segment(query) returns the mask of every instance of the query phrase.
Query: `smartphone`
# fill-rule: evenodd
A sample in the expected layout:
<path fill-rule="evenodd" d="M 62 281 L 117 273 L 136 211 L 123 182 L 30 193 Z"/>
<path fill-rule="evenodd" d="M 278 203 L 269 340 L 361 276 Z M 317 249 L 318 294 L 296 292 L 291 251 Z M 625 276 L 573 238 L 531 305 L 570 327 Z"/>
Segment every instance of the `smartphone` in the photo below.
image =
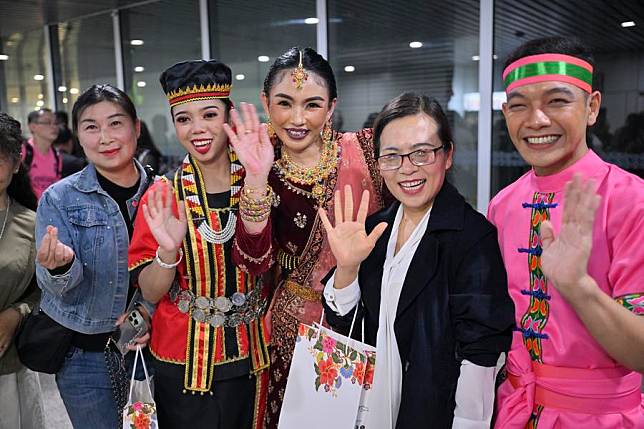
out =
<path fill-rule="evenodd" d="M 132 309 L 120 327 L 119 337 L 116 343 L 117 347 L 123 356 L 130 350 L 126 346 L 133 343 L 135 339 L 141 337 L 147 332 L 149 328 L 148 324 L 140 313 L 138 309 Z"/>

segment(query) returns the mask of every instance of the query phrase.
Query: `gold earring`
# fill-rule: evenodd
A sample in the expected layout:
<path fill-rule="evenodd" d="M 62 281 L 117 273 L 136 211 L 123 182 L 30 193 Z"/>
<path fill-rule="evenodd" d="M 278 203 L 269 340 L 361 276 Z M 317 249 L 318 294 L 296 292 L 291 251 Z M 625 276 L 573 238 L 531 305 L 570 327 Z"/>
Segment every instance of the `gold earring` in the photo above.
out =
<path fill-rule="evenodd" d="M 273 138 L 276 137 L 276 133 L 274 129 L 270 120 L 270 118 L 267 123 L 267 132 L 269 136 L 269 138 Z"/>
<path fill-rule="evenodd" d="M 331 141 L 333 133 L 332 125 L 332 121 L 330 118 L 329 120 L 325 122 L 322 132 L 322 138 L 324 142 L 328 142 Z"/>

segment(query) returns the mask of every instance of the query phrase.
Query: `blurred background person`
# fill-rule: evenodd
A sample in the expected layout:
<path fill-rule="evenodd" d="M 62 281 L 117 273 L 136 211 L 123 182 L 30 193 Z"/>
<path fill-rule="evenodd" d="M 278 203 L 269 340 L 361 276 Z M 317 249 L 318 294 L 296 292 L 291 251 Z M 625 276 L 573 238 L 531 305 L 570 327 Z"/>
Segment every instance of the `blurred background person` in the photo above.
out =
<path fill-rule="evenodd" d="M 28 169 L 32 187 L 38 199 L 47 187 L 59 180 L 62 176 L 62 161 L 57 150 L 53 147 L 53 143 L 58 136 L 59 130 L 54 115 L 50 109 L 43 108 L 39 110 L 30 112 L 28 116 L 28 127 L 32 136 L 24 146 L 22 157 L 24 162 Z"/>

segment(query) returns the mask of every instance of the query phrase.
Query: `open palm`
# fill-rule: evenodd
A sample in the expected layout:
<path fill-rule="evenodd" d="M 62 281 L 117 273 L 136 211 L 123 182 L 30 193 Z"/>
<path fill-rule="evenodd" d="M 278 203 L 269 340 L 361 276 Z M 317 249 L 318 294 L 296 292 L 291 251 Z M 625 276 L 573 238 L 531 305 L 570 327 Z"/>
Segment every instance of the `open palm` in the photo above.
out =
<path fill-rule="evenodd" d="M 345 197 L 343 206 L 339 190 L 335 192 L 334 208 L 335 226 L 332 226 L 325 211 L 320 207 L 319 214 L 327 234 L 327 238 L 331 249 L 336 259 L 338 267 L 356 267 L 367 257 L 388 225 L 384 223 L 378 224 L 368 236 L 365 229 L 365 222 L 367 214 L 369 201 L 369 191 L 363 191 L 357 215 L 354 221 L 353 197 L 351 187 L 347 185 L 344 190 Z"/>
<path fill-rule="evenodd" d="M 224 129 L 241 163 L 244 167 L 246 171 L 246 177 L 250 180 L 257 178 L 257 182 L 265 182 L 272 166 L 274 157 L 274 152 L 272 144 L 268 135 L 266 124 L 260 124 L 254 104 L 242 103 L 241 108 L 244 118 L 242 119 L 236 110 L 231 110 L 231 118 L 235 129 L 233 130 L 228 124 L 224 124 Z"/>
<path fill-rule="evenodd" d="M 162 249 L 168 251 L 174 251 L 180 247 L 187 231 L 187 223 L 184 203 L 180 202 L 178 208 L 178 218 L 173 214 L 172 207 L 173 190 L 171 184 L 167 183 L 161 189 L 151 189 L 148 196 L 148 202 L 142 206 L 144 217 L 150 230 Z"/>
<path fill-rule="evenodd" d="M 592 247 L 593 226 L 595 215 L 600 199 L 593 189 L 594 185 L 591 179 L 583 184 L 579 176 L 575 176 L 572 181 L 566 185 L 565 192 L 562 223 L 559 234 L 555 238 L 554 229 L 549 221 L 544 222 L 541 227 L 541 237 L 543 250 L 542 257 L 542 269 L 545 275 L 560 292 L 567 292 L 564 289 L 572 285 L 576 285 L 588 274 L 587 267 Z"/>

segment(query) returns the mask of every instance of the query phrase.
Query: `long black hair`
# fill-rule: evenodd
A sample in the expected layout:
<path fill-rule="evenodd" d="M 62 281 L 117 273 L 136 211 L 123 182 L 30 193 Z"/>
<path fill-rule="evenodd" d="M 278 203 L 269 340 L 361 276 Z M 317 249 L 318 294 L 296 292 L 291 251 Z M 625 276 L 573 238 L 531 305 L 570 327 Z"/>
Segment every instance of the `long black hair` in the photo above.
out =
<path fill-rule="evenodd" d="M 37 207 L 37 198 L 32 188 L 27 168 L 21 160 L 21 152 L 24 141 L 22 134 L 20 123 L 12 117 L 4 113 L 0 113 L 0 156 L 5 157 L 14 165 L 19 162 L 19 168 L 17 173 L 14 173 L 7 190 L 8 195 L 14 200 L 25 207 L 35 211 Z"/>
<path fill-rule="evenodd" d="M 302 64 L 305 70 L 312 72 L 322 78 L 329 92 L 329 103 L 337 98 L 337 89 L 336 82 L 333 71 L 329 63 L 319 54 L 313 49 L 309 47 L 303 49 L 296 47 L 292 47 L 276 59 L 272 65 L 264 81 L 264 86 L 263 91 L 268 98 L 271 89 L 276 82 L 279 76 L 283 71 L 297 67 L 300 60 L 300 51 L 302 54 Z"/>

